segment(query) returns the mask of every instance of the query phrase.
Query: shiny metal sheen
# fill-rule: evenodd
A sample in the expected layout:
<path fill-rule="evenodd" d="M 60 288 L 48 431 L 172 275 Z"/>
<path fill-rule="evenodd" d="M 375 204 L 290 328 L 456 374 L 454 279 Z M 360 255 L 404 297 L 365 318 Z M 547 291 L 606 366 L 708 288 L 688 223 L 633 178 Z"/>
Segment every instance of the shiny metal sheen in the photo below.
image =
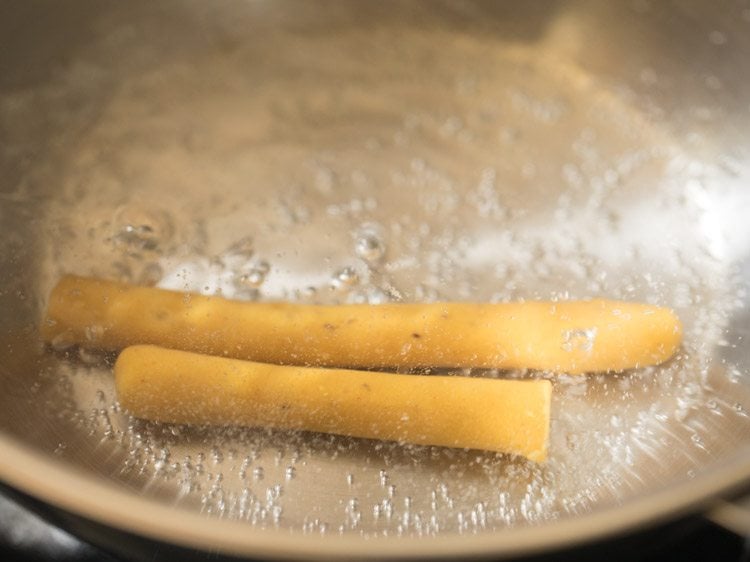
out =
<path fill-rule="evenodd" d="M 107 525 L 177 544 L 246 556 L 327 558 L 510 555 L 553 550 L 652 524 L 690 511 L 707 510 L 750 478 L 750 220 L 750 72 L 750 5 L 736 2 L 454 2 L 314 3 L 223 0 L 219 2 L 0 2 L 0 481 L 35 497 Z M 64 271 L 249 299 L 288 299 L 309 302 L 553 299 L 607 297 L 649 301 L 675 308 L 686 327 L 682 354 L 661 368 L 579 378 L 536 373 L 465 372 L 465 376 L 550 376 L 555 384 L 550 462 L 543 467 L 503 456 L 250 429 L 162 427 L 131 419 L 117 407 L 111 383 L 111 358 L 56 342 L 51 350 L 36 335 L 49 289 Z"/>

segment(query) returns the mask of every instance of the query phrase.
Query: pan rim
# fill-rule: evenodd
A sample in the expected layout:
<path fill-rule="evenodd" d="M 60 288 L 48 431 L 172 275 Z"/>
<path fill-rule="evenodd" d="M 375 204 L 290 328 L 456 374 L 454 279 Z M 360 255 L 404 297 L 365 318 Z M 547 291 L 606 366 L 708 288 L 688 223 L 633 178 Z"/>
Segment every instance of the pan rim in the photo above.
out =
<path fill-rule="evenodd" d="M 607 506 L 588 514 L 540 525 L 478 534 L 456 534 L 425 537 L 389 537 L 296 535 L 282 529 L 258 529 L 241 522 L 208 517 L 187 509 L 166 505 L 154 499 L 137 495 L 101 477 L 92 477 L 76 467 L 50 461 L 49 456 L 35 450 L 11 436 L 0 432 L 0 480 L 15 489 L 60 509 L 110 527 L 162 542 L 239 556 L 247 555 L 285 559 L 303 557 L 311 559 L 352 558 L 407 558 L 532 554 L 568 547 L 618 534 L 705 507 L 750 479 L 750 446 L 742 448 L 719 465 L 702 472 L 693 479 L 675 482 L 651 494 L 632 498 L 620 504 Z"/>

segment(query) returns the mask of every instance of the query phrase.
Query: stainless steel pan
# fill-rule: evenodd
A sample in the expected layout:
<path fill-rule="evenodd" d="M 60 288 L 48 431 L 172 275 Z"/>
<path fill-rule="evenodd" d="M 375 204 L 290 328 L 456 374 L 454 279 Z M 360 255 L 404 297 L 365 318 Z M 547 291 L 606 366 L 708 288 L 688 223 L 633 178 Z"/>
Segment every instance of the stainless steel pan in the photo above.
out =
<path fill-rule="evenodd" d="M 4 2 L 0 13 L 0 481 L 21 492 L 100 524 L 160 541 L 247 556 L 408 556 L 490 554 L 498 556 L 558 549 L 714 506 L 719 498 L 744 484 L 750 472 L 748 255 L 749 251 L 750 5 L 736 2 L 547 2 L 311 3 L 254 1 L 130 3 L 100 2 Z M 282 299 L 306 302 L 562 299 L 600 296 L 660 303 L 678 311 L 687 332 L 681 354 L 665 366 L 621 374 L 555 378 L 550 462 L 543 465 L 476 451 L 400 447 L 393 444 L 250 429 L 159 426 L 131 419 L 115 402 L 109 358 L 56 341 L 51 350 L 40 345 L 37 331 L 50 286 L 66 271 L 250 299 Z M 502 373 L 465 372 L 465 376 L 550 376 L 544 373 Z"/>

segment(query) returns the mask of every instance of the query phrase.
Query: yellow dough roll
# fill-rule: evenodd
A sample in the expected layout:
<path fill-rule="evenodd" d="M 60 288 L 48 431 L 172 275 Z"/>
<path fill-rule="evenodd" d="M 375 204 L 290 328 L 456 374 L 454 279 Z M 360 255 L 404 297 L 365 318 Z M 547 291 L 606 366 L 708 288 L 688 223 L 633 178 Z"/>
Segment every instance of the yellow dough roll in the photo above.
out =
<path fill-rule="evenodd" d="M 511 369 L 526 368 L 573 373 L 620 370 L 661 363 L 673 355 L 681 343 L 681 323 L 670 309 L 642 304 L 604 300 L 565 302 L 524 302 L 495 304 L 453 303 L 356 305 L 307 305 L 288 303 L 261 303 L 233 301 L 217 297 L 128 285 L 99 279 L 64 276 L 52 292 L 41 333 L 48 342 L 58 339 L 114 351 L 133 344 L 147 344 L 269 363 L 345 367 L 473 367 Z"/>
<path fill-rule="evenodd" d="M 550 421 L 551 383 L 547 380 L 504 380 L 449 376 L 423 376 L 305 367 L 270 365 L 141 345 L 125 348 L 115 364 L 116 390 L 121 405 L 136 417 L 169 423 L 260 426 L 328 433 L 417 444 L 489 450 L 522 455 L 534 461 L 545 461 Z"/>

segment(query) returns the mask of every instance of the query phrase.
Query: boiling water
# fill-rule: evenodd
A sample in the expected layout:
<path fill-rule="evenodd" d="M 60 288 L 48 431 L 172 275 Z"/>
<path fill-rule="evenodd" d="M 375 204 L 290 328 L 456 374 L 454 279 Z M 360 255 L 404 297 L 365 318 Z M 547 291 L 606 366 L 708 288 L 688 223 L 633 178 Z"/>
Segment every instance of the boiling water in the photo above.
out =
<path fill-rule="evenodd" d="M 533 372 L 464 371 L 461 376 L 549 378 L 554 382 L 550 459 L 542 465 L 486 452 L 417 447 L 323 435 L 242 428 L 194 428 L 139 422 L 118 407 L 112 384 L 111 357 L 58 342 L 47 366 L 30 383 L 29 404 L 43 417 L 78 437 L 57 440 L 51 450 L 60 458 L 86 465 L 127 487 L 206 514 L 304 533 L 377 535 L 467 533 L 548 522 L 604 507 L 694 476 L 713 460 L 731 453 L 750 426 L 744 369 L 732 362 L 733 337 L 728 321 L 747 302 L 740 271 L 732 266 L 744 253 L 729 229 L 744 197 L 729 165 L 702 160 L 697 149 L 559 55 L 569 32 L 548 28 L 538 42 L 496 40 L 444 27 L 352 29 L 314 30 L 303 36 L 283 26 L 247 37 L 228 20 L 213 23 L 227 36 L 227 45 L 186 44 L 162 54 L 160 66 L 149 63 L 163 47 L 143 40 L 149 29 L 119 25 L 113 15 L 99 22 L 98 47 L 64 70 L 46 90 L 2 98 L 2 108 L 34 107 L 32 96 L 42 96 L 47 107 L 67 108 L 71 99 L 104 98 L 99 107 L 75 106 L 57 142 L 75 140 L 62 167 L 39 166 L 34 181 L 57 183 L 59 195 L 48 203 L 44 226 L 46 257 L 40 302 L 59 275 L 72 272 L 244 300 L 280 300 L 310 303 L 554 300 L 600 297 L 648 302 L 674 308 L 685 324 L 685 344 L 677 357 L 664 366 L 620 374 L 572 377 Z M 107 58 L 126 47 L 132 60 L 110 72 Z M 570 334 L 569 346 L 591 346 L 595 333 Z"/>

